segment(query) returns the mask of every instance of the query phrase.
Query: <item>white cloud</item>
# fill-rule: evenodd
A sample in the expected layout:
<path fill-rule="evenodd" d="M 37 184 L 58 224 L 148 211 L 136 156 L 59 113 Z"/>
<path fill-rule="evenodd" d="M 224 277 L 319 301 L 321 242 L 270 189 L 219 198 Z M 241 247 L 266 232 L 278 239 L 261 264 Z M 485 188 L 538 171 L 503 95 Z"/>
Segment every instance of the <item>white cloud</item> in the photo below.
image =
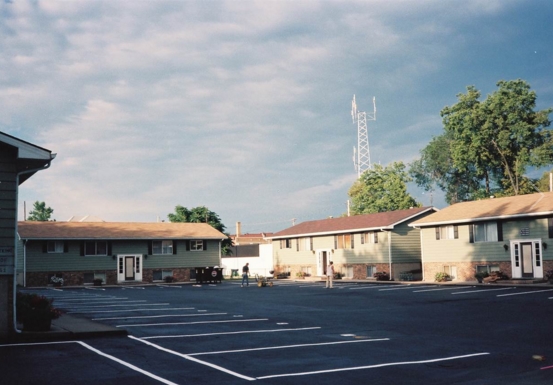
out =
<path fill-rule="evenodd" d="M 527 46 L 509 27 L 516 15 L 518 30 L 532 34 L 533 20 L 520 17 L 522 7 L 537 16 L 545 11 L 516 1 L 470 1 L 455 3 L 434 1 L 350 1 L 344 2 L 312 1 L 291 2 L 241 1 L 183 2 L 165 1 L 114 2 L 104 1 L 20 1 L 0 5 L 2 40 L 0 47 L 0 130 L 59 153 L 49 170 L 40 172 L 21 186 L 20 200 L 45 200 L 60 221 L 76 214 L 92 214 L 111 220 L 152 220 L 159 214 L 163 219 L 178 203 L 190 207 L 205 205 L 219 214 L 229 228 L 237 221 L 245 223 L 273 223 L 294 217 L 313 219 L 343 213 L 352 174 L 351 149 L 357 139 L 349 114 L 349 103 L 354 92 L 362 109 L 370 109 L 371 96 L 377 96 L 378 120 L 369 130 L 372 162 L 411 161 L 441 128 L 440 109 L 455 101 L 455 95 L 477 79 L 487 80 L 480 88 L 492 86 L 499 80 L 493 47 L 509 40 L 509 46 Z M 551 106 L 553 94 L 544 84 L 550 83 L 550 53 L 540 54 L 541 72 L 514 63 L 512 71 L 539 79 L 540 102 Z M 551 45 L 543 32 L 536 34 L 536 44 Z M 478 31 L 497 31 L 492 38 Z M 276 228 L 249 228 L 253 231 L 270 231 Z"/>

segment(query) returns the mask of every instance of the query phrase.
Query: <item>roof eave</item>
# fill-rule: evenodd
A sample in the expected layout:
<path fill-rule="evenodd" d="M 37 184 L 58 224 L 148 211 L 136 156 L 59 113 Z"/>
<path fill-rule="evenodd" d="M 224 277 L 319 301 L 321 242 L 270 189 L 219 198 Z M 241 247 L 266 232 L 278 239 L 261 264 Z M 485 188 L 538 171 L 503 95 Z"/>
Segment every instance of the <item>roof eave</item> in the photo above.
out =
<path fill-rule="evenodd" d="M 366 228 L 358 228 L 345 230 L 333 231 L 318 232 L 310 233 L 302 233 L 286 235 L 271 237 L 267 237 L 267 239 L 273 240 L 291 238 L 305 237 L 314 236 L 323 236 L 343 234 L 364 232 L 368 231 L 385 230 L 393 230 L 395 226 L 391 225 L 386 226 L 381 226 Z"/>
<path fill-rule="evenodd" d="M 436 226 L 439 225 L 462 224 L 487 221 L 509 219 L 515 219 L 529 217 L 537 217 L 542 216 L 553 215 L 553 211 L 549 211 L 545 212 L 517 214 L 495 216 L 489 217 L 471 218 L 459 220 L 451 220 L 431 222 L 418 224 L 416 223 L 409 224 L 409 226 L 416 228 Z"/>

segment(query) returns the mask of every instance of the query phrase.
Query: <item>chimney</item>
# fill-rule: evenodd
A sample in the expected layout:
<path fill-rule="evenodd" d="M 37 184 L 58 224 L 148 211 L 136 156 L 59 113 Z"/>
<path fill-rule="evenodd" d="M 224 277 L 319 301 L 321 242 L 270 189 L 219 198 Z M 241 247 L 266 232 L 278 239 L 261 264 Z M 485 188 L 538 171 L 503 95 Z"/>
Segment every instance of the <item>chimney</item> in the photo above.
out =
<path fill-rule="evenodd" d="M 236 222 L 236 238 L 238 238 L 241 234 L 241 222 Z"/>

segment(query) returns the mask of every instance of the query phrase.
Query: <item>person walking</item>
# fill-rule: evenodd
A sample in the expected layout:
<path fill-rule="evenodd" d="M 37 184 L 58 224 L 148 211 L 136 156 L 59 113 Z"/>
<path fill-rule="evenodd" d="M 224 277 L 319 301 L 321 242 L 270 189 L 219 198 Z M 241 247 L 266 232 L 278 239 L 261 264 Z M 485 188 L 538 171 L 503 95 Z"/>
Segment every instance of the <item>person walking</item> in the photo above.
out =
<path fill-rule="evenodd" d="M 333 288 L 334 268 L 333 263 L 334 262 L 330 261 L 328 266 L 327 267 L 326 276 L 327 274 L 326 287 L 331 289 Z"/>
<path fill-rule="evenodd" d="M 246 285 L 249 286 L 249 263 L 247 263 L 243 266 L 242 271 L 242 282 L 241 287 L 245 286 L 244 285 L 244 282 L 246 282 Z"/>

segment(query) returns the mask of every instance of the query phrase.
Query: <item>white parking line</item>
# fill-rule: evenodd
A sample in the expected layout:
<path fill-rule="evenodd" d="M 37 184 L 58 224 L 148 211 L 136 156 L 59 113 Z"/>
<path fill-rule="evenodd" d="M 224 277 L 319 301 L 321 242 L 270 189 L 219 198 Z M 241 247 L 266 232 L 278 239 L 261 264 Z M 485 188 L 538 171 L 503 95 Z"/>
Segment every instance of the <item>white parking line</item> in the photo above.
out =
<path fill-rule="evenodd" d="M 396 287 L 381 289 L 378 290 L 381 291 L 386 291 L 397 290 L 414 289 L 415 287 L 416 286 L 411 286 L 411 284 L 408 284 L 408 285 L 400 287 Z M 426 286 L 417 286 L 417 288 L 434 287 L 436 287 L 433 285 L 430 285 Z"/>
<path fill-rule="evenodd" d="M 389 366 L 410 365 L 417 364 L 421 364 L 445 361 L 450 360 L 467 358 L 485 355 L 489 355 L 491 353 L 478 353 L 460 356 L 448 357 L 435 359 L 415 361 L 395 362 L 371 365 L 355 367 L 324 370 L 317 371 L 305 372 L 282 374 L 264 376 L 256 377 L 256 379 L 265 379 L 283 377 L 301 376 L 308 375 L 327 373 L 331 373 L 347 371 L 360 370 L 384 367 Z"/>
<path fill-rule="evenodd" d="M 190 308 L 176 308 L 172 309 L 168 308 L 160 308 L 156 309 L 151 308 L 147 309 L 130 309 L 108 310 L 99 310 L 80 312 L 68 312 L 68 314 L 71 313 L 109 313 L 120 312 L 118 313 L 127 312 L 150 311 L 172 311 L 183 310 L 187 310 Z"/>
<path fill-rule="evenodd" d="M 142 337 L 141 339 L 145 340 L 150 339 L 173 338 L 182 338 L 204 336 L 226 335 L 239 334 L 262 333 L 282 332 L 291 331 L 299 331 L 310 330 L 321 329 L 321 327 L 308 327 L 306 328 L 279 329 L 258 330 L 246 331 L 231 332 L 211 333 L 196 334 L 184 335 L 158 336 Z"/>
<path fill-rule="evenodd" d="M 155 310 L 165 310 L 163 309 L 138 309 L 130 310 L 121 309 L 117 310 L 93 310 L 75 311 L 71 311 L 66 313 L 69 314 L 77 314 L 86 313 L 107 312 L 116 312 L 133 311 L 146 310 L 144 311 Z M 161 303 L 157 304 L 147 304 L 125 305 L 116 305 L 94 306 L 83 306 L 86 308 L 94 308 L 117 307 L 121 307 L 144 306 L 164 306 L 171 305 L 168 303 Z"/>
<path fill-rule="evenodd" d="M 550 289 L 546 290 L 539 290 L 523 292 L 516 293 L 504 294 L 497 295 L 497 297 L 507 296 L 520 295 L 531 294 L 543 292 L 548 292 L 553 291 L 553 289 Z"/>
<path fill-rule="evenodd" d="M 204 352 L 188 354 L 189 356 L 206 355 L 218 354 L 235 353 L 266 350 L 282 349 L 291 348 L 306 347 L 319 346 L 332 345 L 352 343 L 375 342 L 380 341 L 389 341 L 389 338 L 383 338 L 381 339 L 359 340 L 346 341 L 330 342 L 324 343 L 302 344 L 293 345 L 275 346 L 271 347 L 255 348 L 234 350 L 224 351 Z"/>
<path fill-rule="evenodd" d="M 169 305 L 169 303 L 164 303 L 150 304 L 138 303 L 128 304 L 126 303 L 135 302 L 148 302 L 145 300 L 140 300 L 136 301 L 131 301 L 121 302 L 123 303 L 118 302 L 115 304 L 107 304 L 99 305 L 99 306 L 95 304 L 91 305 L 87 305 L 75 306 L 73 307 L 81 309 L 82 308 L 86 309 L 93 308 L 100 308 L 121 307 L 146 306 L 159 306 L 163 305 L 164 306 Z"/>
<path fill-rule="evenodd" d="M 374 285 L 370 285 L 359 287 L 355 287 L 349 288 L 349 290 L 353 290 L 370 289 L 390 287 L 394 287 L 398 285 L 388 285 L 372 284 Z"/>
<path fill-rule="evenodd" d="M 111 355 L 105 353 L 81 341 L 61 341 L 59 342 L 31 343 L 18 344 L 6 345 L 0 345 L 0 347 L 11 346 L 9 347 L 18 346 L 30 346 L 39 345 L 62 344 L 78 344 L 95 353 L 118 363 L 128 368 L 160 382 L 167 385 L 178 385 L 178 384 L 141 369 L 138 367 Z"/>
<path fill-rule="evenodd" d="M 415 293 L 426 292 L 435 291 L 452 290 L 457 290 L 460 288 L 458 287 L 451 287 L 447 288 L 442 288 L 430 289 L 424 290 L 412 291 Z M 472 287 L 474 287 L 473 285 Z"/>
<path fill-rule="evenodd" d="M 268 321 L 268 319 L 244 319 L 242 320 L 235 320 L 213 321 L 200 321 L 188 322 L 166 323 L 144 324 L 138 324 L 118 325 L 115 327 L 141 327 L 156 326 L 179 325 L 205 324 L 229 323 L 238 322 L 249 322 Z"/>
<path fill-rule="evenodd" d="M 110 301 L 102 301 L 94 302 L 90 304 L 86 303 L 81 305 L 77 303 L 72 303 L 74 302 L 69 303 L 62 301 L 56 302 L 56 306 L 64 306 L 64 308 L 74 308 L 95 307 L 107 307 L 111 306 L 113 305 L 109 305 L 114 303 L 117 304 L 124 304 L 135 303 L 135 304 L 147 302 L 146 300 L 138 300 L 124 301 L 122 302 L 118 300 L 112 301 L 114 300 Z M 104 304 L 101 306 L 94 306 L 98 304 Z"/>
<path fill-rule="evenodd" d="M 77 299 L 75 298 L 69 298 L 69 299 L 58 297 L 54 297 L 54 299 L 64 303 L 67 302 L 83 302 L 84 299 L 88 302 L 102 301 L 113 300 L 126 300 L 129 298 L 127 297 L 112 297 L 100 296 L 98 297 L 87 297 L 83 298 L 83 297 Z M 141 301 L 145 301 L 147 300 L 143 300 Z"/>
<path fill-rule="evenodd" d="M 474 290 L 470 291 L 458 292 L 450 293 L 453 295 L 462 294 L 475 293 L 486 292 L 502 290 L 509 290 L 516 289 L 516 287 L 510 287 L 508 288 L 500 288 L 492 289 Z"/>
<path fill-rule="evenodd" d="M 152 343 L 148 341 L 131 336 L 129 338 L 139 341 L 160 350 L 183 358 L 200 364 L 205 365 L 210 367 L 243 379 L 251 381 L 255 381 L 255 378 L 249 377 L 229 370 L 222 367 L 199 360 L 188 355 L 182 354 L 172 350 L 164 348 L 158 345 Z"/>
<path fill-rule="evenodd" d="M 196 317 L 203 316 L 222 315 L 226 315 L 229 313 L 205 313 L 201 314 L 189 314 L 165 315 L 145 316 L 141 316 L 119 317 L 114 317 L 96 318 L 91 319 L 93 320 L 107 320 L 130 319 L 136 319 L 153 318 L 176 317 Z M 170 309 L 164 309 L 167 310 L 172 310 Z"/>

